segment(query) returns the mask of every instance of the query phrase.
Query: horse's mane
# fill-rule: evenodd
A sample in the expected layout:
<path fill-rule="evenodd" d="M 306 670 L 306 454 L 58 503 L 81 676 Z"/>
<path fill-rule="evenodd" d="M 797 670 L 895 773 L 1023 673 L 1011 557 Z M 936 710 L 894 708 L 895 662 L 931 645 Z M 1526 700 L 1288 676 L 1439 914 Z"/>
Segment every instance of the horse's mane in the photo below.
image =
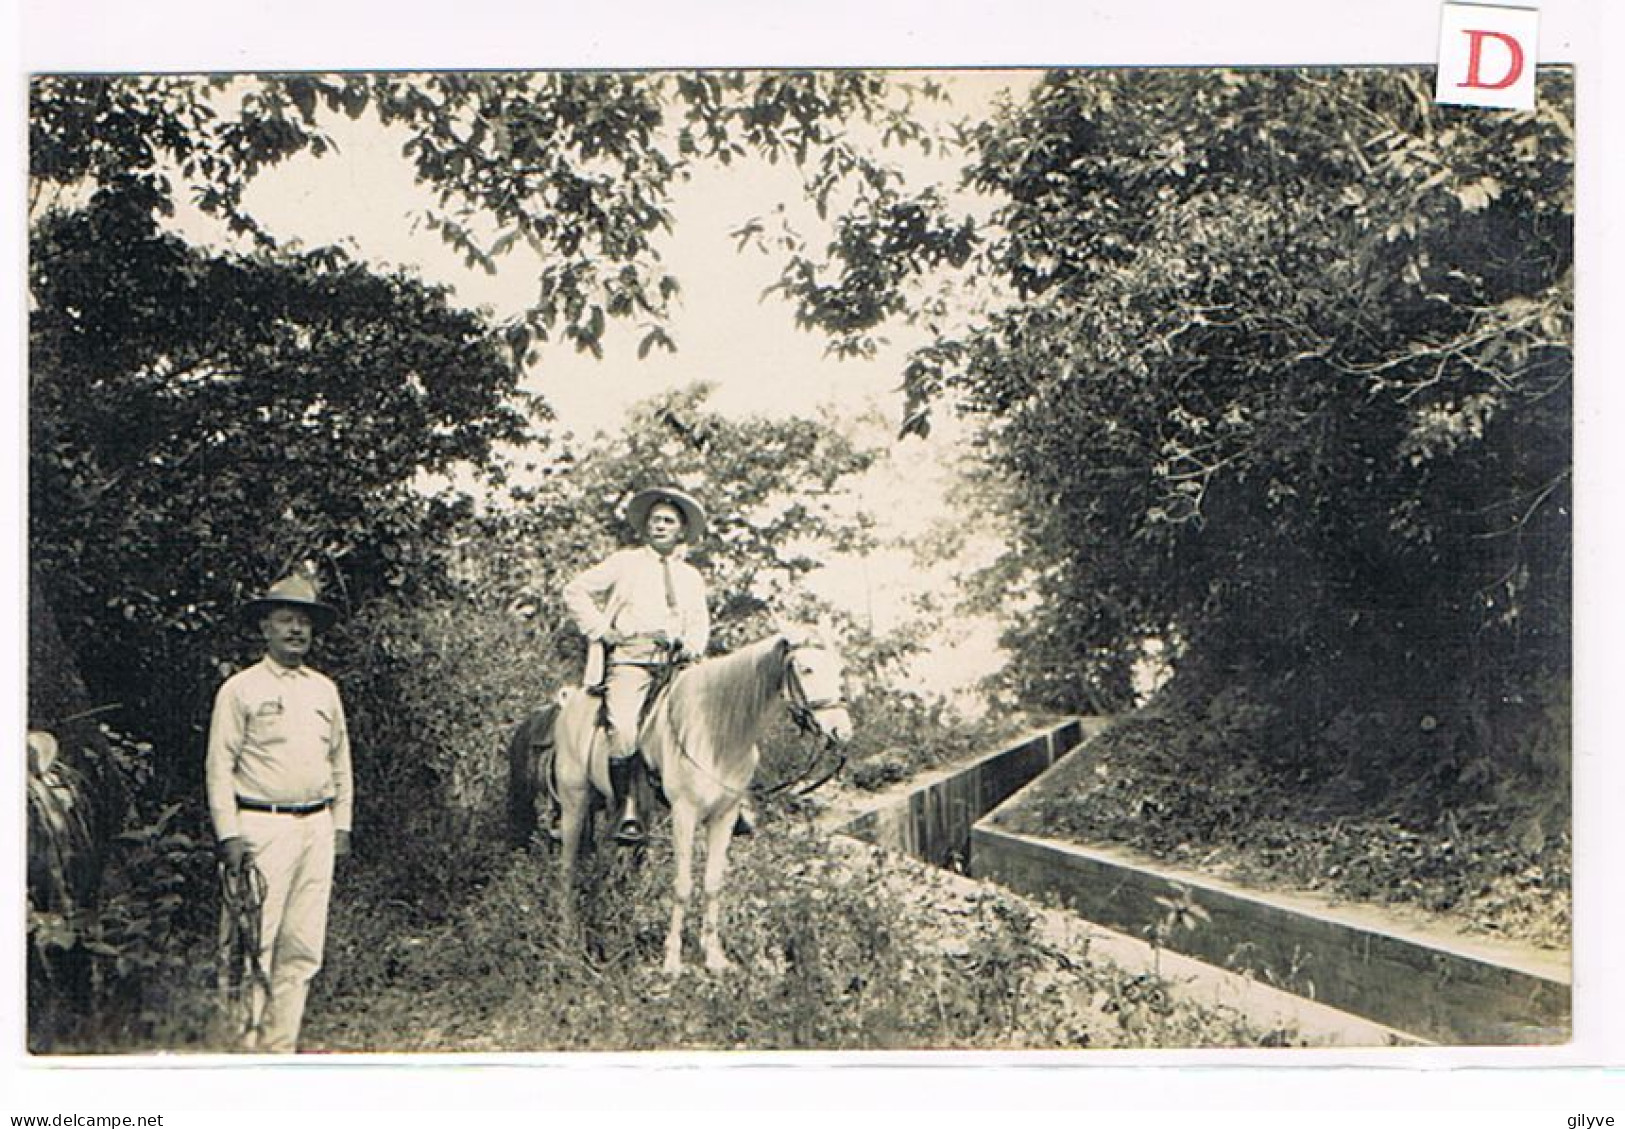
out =
<path fill-rule="evenodd" d="M 784 649 L 788 644 L 782 635 L 774 635 L 724 656 L 708 659 L 683 672 L 671 685 L 668 708 L 677 733 L 704 732 L 712 749 L 744 748 L 755 743 L 767 707 L 782 690 L 785 666 Z"/>

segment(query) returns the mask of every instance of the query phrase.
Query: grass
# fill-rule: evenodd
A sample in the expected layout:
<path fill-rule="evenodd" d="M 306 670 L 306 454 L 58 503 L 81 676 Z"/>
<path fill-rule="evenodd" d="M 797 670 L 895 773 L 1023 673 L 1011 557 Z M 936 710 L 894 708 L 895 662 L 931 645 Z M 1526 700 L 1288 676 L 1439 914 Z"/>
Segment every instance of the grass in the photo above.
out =
<path fill-rule="evenodd" d="M 353 898 L 335 909 L 329 967 L 313 996 L 307 1036 L 312 1048 L 327 1051 L 730 1051 L 957 1049 L 1075 1049 L 1101 1047 L 1278 1045 L 1292 1034 L 1253 1028 L 1236 1012 L 1177 1003 L 1154 978 L 1131 975 L 1049 947 L 1024 903 L 990 888 L 969 895 L 948 889 L 943 876 L 918 863 L 864 848 L 846 858 L 811 826 L 783 819 L 766 832 L 736 845 L 725 907 L 724 940 L 737 968 L 717 975 L 692 967 L 674 981 L 658 971 L 667 916 L 670 857 L 658 842 L 638 865 L 629 854 L 605 852 L 592 860 L 582 891 L 582 932 L 563 934 L 551 858 L 543 852 L 513 852 L 464 906 L 442 921 L 417 917 L 405 903 Z M 691 919 L 686 959 L 697 966 L 696 920 Z"/>
<path fill-rule="evenodd" d="M 1129 974 L 1091 958 L 1086 948 L 1056 949 L 1024 902 L 987 886 L 967 891 L 925 865 L 873 849 L 834 843 L 814 826 L 817 799 L 767 804 L 759 834 L 735 843 L 722 934 L 738 969 L 718 976 L 694 968 L 675 982 L 658 972 L 669 904 L 670 848 L 657 842 L 643 858 L 609 849 L 589 857 L 581 886 L 581 930 L 564 935 L 553 858 L 543 849 L 509 852 L 457 820 L 387 856 L 360 852 L 341 868 L 330 920 L 327 965 L 313 986 L 304 1034 L 305 1049 L 318 1052 L 750 1051 L 935 1049 L 1002 1050 L 1289 1045 L 1295 1032 L 1260 1029 L 1234 1010 L 1183 1003 L 1158 976 Z M 210 939 L 171 933 L 168 946 L 129 981 L 140 993 L 130 1010 L 109 1001 L 96 1024 L 77 1024 L 37 1049 L 69 1053 L 227 1050 L 230 1042 L 213 1004 Z M 948 762 L 958 747 L 921 749 L 897 733 L 910 773 Z M 211 895 L 193 874 L 188 903 L 209 907 Z M 689 930 L 687 959 L 697 967 L 698 900 Z M 800 750 L 786 747 L 778 758 L 791 766 Z M 886 755 L 881 742 L 860 763 Z"/>

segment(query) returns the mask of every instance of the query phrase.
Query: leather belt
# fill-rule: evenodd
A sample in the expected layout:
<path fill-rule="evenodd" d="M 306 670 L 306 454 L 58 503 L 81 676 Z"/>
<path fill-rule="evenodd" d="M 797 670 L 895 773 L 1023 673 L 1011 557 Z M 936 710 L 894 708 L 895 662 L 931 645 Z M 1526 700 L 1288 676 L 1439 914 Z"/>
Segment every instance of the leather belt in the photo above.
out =
<path fill-rule="evenodd" d="M 328 809 L 335 802 L 331 797 L 315 801 L 292 803 L 278 803 L 237 797 L 237 805 L 239 809 L 258 812 L 299 816 L 305 816 Z"/>

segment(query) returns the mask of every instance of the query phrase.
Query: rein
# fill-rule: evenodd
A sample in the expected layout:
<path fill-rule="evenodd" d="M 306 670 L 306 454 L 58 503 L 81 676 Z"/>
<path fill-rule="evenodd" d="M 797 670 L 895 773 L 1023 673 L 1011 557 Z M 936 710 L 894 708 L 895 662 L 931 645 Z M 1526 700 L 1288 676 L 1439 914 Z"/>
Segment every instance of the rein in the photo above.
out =
<path fill-rule="evenodd" d="M 817 711 L 836 707 L 847 708 L 847 702 L 843 696 L 815 700 L 810 699 L 792 662 L 787 661 L 785 669 L 785 693 L 791 718 L 803 736 L 819 735 L 820 731 L 816 718 Z M 782 782 L 760 792 L 764 798 L 774 796 L 791 788 L 810 777 L 831 744 L 828 740 L 817 746 L 800 771 Z M 797 796 L 806 796 L 837 775 L 846 764 L 847 758 L 844 753 L 839 753 L 834 767 L 812 782 L 796 791 Z"/>
<path fill-rule="evenodd" d="M 791 718 L 803 734 L 818 733 L 819 729 L 815 715 L 820 710 L 837 707 L 845 708 L 848 704 L 843 696 L 814 700 L 810 699 L 792 662 L 788 661 L 788 655 L 793 653 L 794 647 L 787 654 L 785 670 L 785 694 L 788 700 Z"/>
<path fill-rule="evenodd" d="M 813 753 L 799 772 L 783 781 L 758 792 L 764 798 L 772 797 L 793 787 L 809 777 L 822 759 L 828 745 L 815 746 Z M 843 753 L 838 753 L 835 765 L 811 783 L 797 789 L 794 794 L 798 797 L 808 795 L 837 775 L 845 766 L 848 757 Z"/>
<path fill-rule="evenodd" d="M 237 873 L 221 867 L 222 911 L 219 981 L 227 1012 L 240 1011 L 243 1036 L 259 1032 L 263 1016 L 256 1016 L 252 989 L 258 985 L 269 999 L 270 989 L 269 978 L 259 959 L 261 944 L 261 916 L 267 889 L 266 879 L 251 858 L 245 858 Z"/>

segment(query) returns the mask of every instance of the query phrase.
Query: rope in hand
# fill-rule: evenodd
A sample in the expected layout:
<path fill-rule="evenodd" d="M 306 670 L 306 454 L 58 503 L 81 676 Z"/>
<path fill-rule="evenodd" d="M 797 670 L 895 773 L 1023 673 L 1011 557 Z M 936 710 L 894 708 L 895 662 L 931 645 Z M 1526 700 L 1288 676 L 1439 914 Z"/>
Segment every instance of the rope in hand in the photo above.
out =
<path fill-rule="evenodd" d="M 253 990 L 257 985 L 268 1000 L 270 992 L 270 980 L 260 961 L 262 912 L 267 890 L 266 879 L 252 859 L 245 857 L 240 868 L 234 872 L 221 863 L 222 917 L 221 921 L 219 985 L 226 1015 L 240 1017 L 242 1037 L 257 1034 L 262 1024 L 262 1008 L 256 1010 Z"/>

